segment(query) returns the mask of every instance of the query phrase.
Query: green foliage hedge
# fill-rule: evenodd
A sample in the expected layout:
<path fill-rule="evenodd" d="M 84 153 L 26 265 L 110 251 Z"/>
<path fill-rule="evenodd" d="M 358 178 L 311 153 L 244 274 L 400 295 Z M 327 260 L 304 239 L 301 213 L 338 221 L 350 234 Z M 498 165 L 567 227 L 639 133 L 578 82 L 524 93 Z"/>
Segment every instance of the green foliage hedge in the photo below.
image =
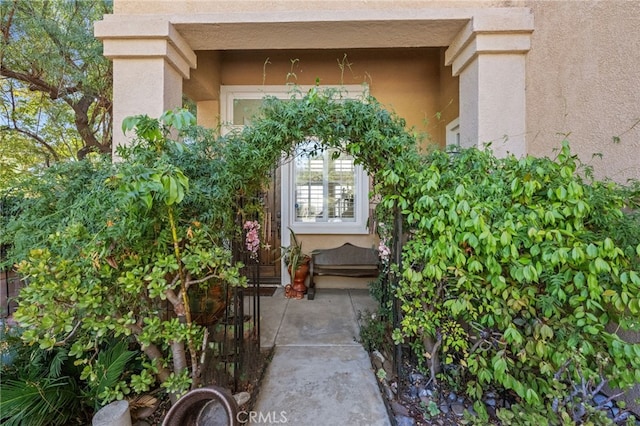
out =
<path fill-rule="evenodd" d="M 11 212 L 0 224 L 0 242 L 10 248 L 6 265 L 19 264 L 19 272 L 29 279 L 29 285 L 22 290 L 15 318 L 25 329 L 22 339 L 46 352 L 64 346 L 70 357 L 83 368 L 81 380 L 94 381 L 98 370 L 94 354 L 114 336 L 135 341 L 143 354 L 140 370 L 100 393 L 100 404 L 121 396 L 117 392 L 145 392 L 159 380 L 167 391 L 176 395 L 199 385 L 203 363 L 200 348 L 207 344 L 203 328 L 189 320 L 189 288 L 207 288 L 212 285 L 243 285 L 244 279 L 238 275 L 241 265 L 232 262 L 228 244 L 242 232 L 238 225 L 261 211 L 260 199 L 252 198 L 266 187 L 270 173 L 284 155 L 290 156 L 296 144 L 313 134 L 324 144 L 342 148 L 357 157 L 368 170 L 376 173 L 413 152 L 414 141 L 404 130 L 404 121 L 384 110 L 373 98 L 366 102 L 341 99 L 341 93 L 314 88 L 295 102 L 267 99 L 260 119 L 253 125 L 220 138 L 192 125 L 192 117 L 181 111 L 168 111 L 157 120 L 142 116 L 126 118 L 122 129 L 136 134 L 131 146 L 118 150 L 121 161 L 114 164 L 101 160 L 62 164 L 43 171 L 11 194 Z M 171 306 L 175 315 L 164 315 L 165 306 Z M 180 139 L 171 138 L 172 128 Z"/>
<path fill-rule="evenodd" d="M 504 422 L 520 424 L 541 422 L 552 424 L 590 417 L 590 399 L 604 380 L 613 387 L 626 388 L 640 381 L 640 344 L 630 344 L 620 339 L 609 326 L 640 331 L 640 223 L 631 221 L 621 210 L 638 197 L 612 183 L 588 182 L 579 175 L 579 163 L 565 142 L 556 158 L 496 158 L 489 152 L 471 148 L 452 155 L 441 151 L 432 152 L 411 174 L 411 179 L 398 179 L 398 195 L 383 199 L 382 208 L 400 207 L 411 234 L 403 248 L 401 276 L 396 293 L 402 304 L 401 328 L 394 332 L 395 341 L 411 341 L 416 353 L 434 373 L 436 360 L 458 366 L 458 372 L 465 380 L 467 394 L 478 401 L 489 388 L 509 394 L 519 404 L 498 414 Z M 487 417 L 482 403 L 475 406 L 482 419 Z"/>
<path fill-rule="evenodd" d="M 229 243 L 241 232 L 236 225 L 240 207 L 252 208 L 235 185 L 244 184 L 247 191 L 260 185 L 265 175 L 247 176 L 248 182 L 236 179 L 222 185 L 217 181 L 229 179 L 226 164 L 214 155 L 225 150 L 225 142 L 192 125 L 194 118 L 184 111 L 169 111 L 158 120 L 143 116 L 128 118 L 125 127 L 135 130 L 136 137 L 131 146 L 120 150 L 121 161 L 113 164 L 105 158 L 60 164 L 43 171 L 10 195 L 13 201 L 22 196 L 22 201 L 9 203 L 11 209 L 0 225 L 0 243 L 9 246 L 8 262 L 18 263 L 18 272 L 29 281 L 21 291 L 14 319 L 22 328 L 21 340 L 33 348 L 34 354 L 62 349 L 80 372 L 79 377 L 69 374 L 70 381 L 95 391 L 85 391 L 86 405 L 95 408 L 128 394 L 145 392 L 160 383 L 169 394 L 178 394 L 199 386 L 207 339 L 204 327 L 192 320 L 190 297 L 217 285 L 223 295 L 229 286 L 241 286 L 247 281 L 240 273 L 243 264 L 233 261 Z M 107 357 L 117 341 L 127 342 L 119 356 Z M 130 355 L 136 355 L 137 367 L 134 372 L 124 369 Z M 2 393 L 20 390 L 18 384 L 9 389 L 2 383 Z M 168 138 L 173 128 L 179 132 L 179 141 Z M 0 408 L 6 408 L 12 402 L 2 399 Z M 112 365 L 109 375 L 105 375 L 104 364 Z M 25 380 L 24 374 L 15 380 Z"/>

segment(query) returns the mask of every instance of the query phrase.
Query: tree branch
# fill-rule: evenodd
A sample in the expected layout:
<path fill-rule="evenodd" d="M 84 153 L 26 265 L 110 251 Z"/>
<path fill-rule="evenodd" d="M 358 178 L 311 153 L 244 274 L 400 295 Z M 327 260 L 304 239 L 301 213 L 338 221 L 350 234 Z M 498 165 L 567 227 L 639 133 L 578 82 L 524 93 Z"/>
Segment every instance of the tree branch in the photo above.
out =
<path fill-rule="evenodd" d="M 2 28 L 2 32 L 4 43 L 8 45 L 9 41 L 10 29 L 15 12 L 17 4 L 17 0 L 14 0 L 13 6 L 9 12 L 6 20 L 6 24 Z M 0 54 L 0 64 L 2 61 L 3 54 L 4 52 L 4 48 Z"/>
<path fill-rule="evenodd" d="M 71 107 L 75 113 L 75 121 L 76 127 L 86 145 L 78 153 L 78 158 L 81 159 L 85 157 L 87 153 L 93 149 L 97 148 L 99 152 L 106 153 L 110 151 L 110 147 L 100 143 L 97 139 L 93 130 L 90 125 L 88 114 L 90 108 L 93 103 L 95 98 L 85 94 L 78 102 L 74 102 L 69 98 L 63 98 Z"/>
<path fill-rule="evenodd" d="M 203 367 L 206 365 L 207 355 L 207 346 L 209 339 L 209 330 L 205 327 L 201 349 L 201 355 L 199 364 L 197 369 L 194 373 L 193 384 L 192 388 L 196 388 L 199 387 Z"/>
<path fill-rule="evenodd" d="M 438 350 L 442 343 L 442 337 L 440 332 L 436 332 L 437 340 L 433 346 L 431 353 L 431 358 L 428 360 L 430 372 L 431 378 L 430 376 L 430 380 L 435 386 L 437 383 L 436 375 L 436 371 L 438 360 Z"/>
<path fill-rule="evenodd" d="M 165 295 L 172 305 L 176 306 L 174 305 L 181 303 L 180 299 L 178 295 L 176 295 L 174 291 L 170 289 L 169 289 L 165 291 Z"/>
<path fill-rule="evenodd" d="M 42 145 L 53 157 L 57 161 L 60 159 L 57 153 L 46 141 L 36 134 L 26 130 L 16 127 L 16 123 L 14 121 L 14 127 L 5 126 L 4 125 L 2 129 L 16 132 L 24 135 L 29 137 L 33 139 L 38 143 Z"/>
<path fill-rule="evenodd" d="M 164 361 L 162 353 L 159 349 L 155 344 L 143 345 L 138 339 L 138 337 L 143 331 L 141 327 L 135 324 L 132 324 L 128 326 L 132 331 L 138 341 L 142 350 L 149 358 L 156 367 L 158 372 L 157 371 L 157 376 L 161 383 L 164 383 L 170 376 L 170 371 L 165 367 L 163 367 Z"/>
<path fill-rule="evenodd" d="M 207 276 L 206 276 L 203 278 L 191 281 L 192 280 L 188 280 L 186 284 L 187 284 L 187 288 L 193 285 L 208 281 L 210 279 L 219 277 L 219 275 L 217 274 L 211 274 Z"/>
<path fill-rule="evenodd" d="M 56 342 L 54 346 L 62 346 L 66 345 L 69 340 L 73 338 L 73 337 L 76 333 L 82 323 L 82 321 L 78 321 L 69 334 L 62 341 Z"/>
<path fill-rule="evenodd" d="M 84 93 L 80 100 L 76 100 L 70 95 L 81 92 L 80 86 L 71 86 L 60 89 L 48 83 L 37 76 L 30 74 L 11 70 L 0 64 L 0 75 L 17 80 L 28 85 L 30 90 L 46 93 L 53 100 L 60 99 L 70 106 L 74 112 L 75 120 L 74 118 L 75 125 L 83 141 L 85 146 L 78 151 L 78 158 L 83 159 L 90 152 L 94 150 L 103 153 L 110 153 L 110 143 L 101 143 L 96 137 L 89 118 L 89 112 L 93 103 L 97 101 L 100 104 L 106 104 L 103 98 Z"/>
<path fill-rule="evenodd" d="M 22 82 L 28 85 L 30 90 L 35 91 L 39 91 L 47 93 L 53 100 L 72 94 L 80 92 L 80 88 L 76 86 L 72 86 L 61 89 L 48 83 L 35 75 L 16 71 L 9 69 L 5 65 L 0 65 L 0 76 L 11 78 Z"/>

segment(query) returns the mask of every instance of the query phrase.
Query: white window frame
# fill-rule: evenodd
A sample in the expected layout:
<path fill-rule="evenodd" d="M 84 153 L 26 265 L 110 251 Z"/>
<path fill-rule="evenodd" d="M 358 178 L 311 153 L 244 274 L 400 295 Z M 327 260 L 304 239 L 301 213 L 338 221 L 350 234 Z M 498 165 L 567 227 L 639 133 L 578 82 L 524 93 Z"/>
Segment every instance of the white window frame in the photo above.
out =
<path fill-rule="evenodd" d="M 455 146 L 460 147 L 461 143 L 460 142 L 461 139 L 460 134 L 460 123 L 459 116 L 446 125 L 446 146 Z"/>
<path fill-rule="evenodd" d="M 287 223 L 290 228 L 295 232 L 299 234 L 368 234 L 367 224 L 369 209 L 369 178 L 361 165 L 354 165 L 356 178 L 354 196 L 355 196 L 354 209 L 354 215 L 355 221 L 345 222 L 295 222 L 295 198 L 293 192 L 295 190 L 294 177 L 294 161 L 290 160 L 282 165 L 281 173 L 281 189 L 282 213 L 283 223 Z"/>
<path fill-rule="evenodd" d="M 284 231 L 288 227 L 298 234 L 368 234 L 367 224 L 369 213 L 369 178 L 362 166 L 356 164 L 356 189 L 355 194 L 356 200 L 354 208 L 356 220 L 351 222 L 295 222 L 295 199 L 293 195 L 294 187 L 294 163 L 291 159 L 282 162 L 281 171 L 281 199 L 282 241 L 283 245 L 288 244 L 288 232 Z M 220 92 L 221 96 L 221 111 L 222 133 L 225 134 L 235 129 L 239 129 L 243 126 L 232 125 L 234 103 L 235 99 L 260 99 L 266 96 L 271 96 L 281 99 L 289 99 L 297 93 L 301 97 L 315 86 L 267 85 L 227 85 L 223 85 Z M 342 97 L 346 99 L 364 99 L 368 94 L 368 85 L 346 85 L 344 86 L 322 86 L 339 90 Z"/>

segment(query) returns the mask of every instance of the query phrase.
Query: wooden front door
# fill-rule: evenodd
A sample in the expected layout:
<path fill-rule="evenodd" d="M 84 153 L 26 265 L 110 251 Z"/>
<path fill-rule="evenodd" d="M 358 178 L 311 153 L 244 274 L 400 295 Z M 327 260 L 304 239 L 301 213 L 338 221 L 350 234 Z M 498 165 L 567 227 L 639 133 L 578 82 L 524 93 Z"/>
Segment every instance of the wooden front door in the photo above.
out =
<path fill-rule="evenodd" d="M 263 247 L 260 253 L 260 280 L 261 284 L 276 285 L 281 285 L 281 263 L 280 259 L 281 245 L 281 223 L 280 200 L 280 170 L 279 168 L 271 173 L 271 183 L 264 199 L 264 217 L 262 225 L 262 233 Z"/>

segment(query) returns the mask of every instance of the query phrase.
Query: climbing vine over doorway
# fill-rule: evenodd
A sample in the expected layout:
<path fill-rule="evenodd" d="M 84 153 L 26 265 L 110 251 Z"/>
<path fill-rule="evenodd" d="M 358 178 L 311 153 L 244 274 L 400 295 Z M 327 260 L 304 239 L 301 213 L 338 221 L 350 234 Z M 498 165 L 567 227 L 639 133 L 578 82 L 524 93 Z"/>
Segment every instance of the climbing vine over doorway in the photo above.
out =
<path fill-rule="evenodd" d="M 235 176 L 239 192 L 248 193 L 256 184 L 263 185 L 270 169 L 277 165 L 283 156 L 292 156 L 297 144 L 310 138 L 314 138 L 319 141 L 318 147 L 334 148 L 347 153 L 373 177 L 376 184 L 374 189 L 378 194 L 395 192 L 395 186 L 401 183 L 402 171 L 419 161 L 415 138 L 406 131 L 404 120 L 383 108 L 374 98 L 368 96 L 361 99 L 345 99 L 339 90 L 314 87 L 301 98 L 297 92 L 292 91 L 291 100 L 282 100 L 267 96 L 259 118 L 240 132 L 230 135 L 225 157 L 228 162 L 230 176 Z"/>

